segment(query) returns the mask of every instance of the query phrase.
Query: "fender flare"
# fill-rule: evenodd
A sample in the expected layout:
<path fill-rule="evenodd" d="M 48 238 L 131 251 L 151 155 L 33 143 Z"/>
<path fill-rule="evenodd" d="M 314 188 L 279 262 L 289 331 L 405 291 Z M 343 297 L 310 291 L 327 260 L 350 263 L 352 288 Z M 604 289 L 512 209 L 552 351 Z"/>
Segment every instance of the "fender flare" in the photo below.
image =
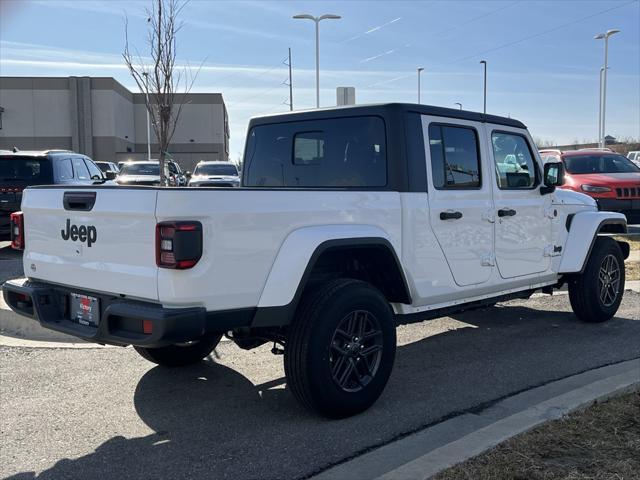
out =
<path fill-rule="evenodd" d="M 599 233 L 606 225 L 621 225 L 624 232 L 626 232 L 627 228 L 626 218 L 623 214 L 611 212 L 580 212 L 575 214 L 567 224 L 569 232 L 565 244 L 563 256 L 557 273 L 582 273 L 592 250 Z"/>
<path fill-rule="evenodd" d="M 292 319 L 312 270 L 318 259 L 324 252 L 332 248 L 366 246 L 379 246 L 391 252 L 402 277 L 403 287 L 410 301 L 410 291 L 406 276 L 395 247 L 386 232 L 378 227 L 367 225 L 328 225 L 330 226 L 305 227 L 291 232 L 284 241 L 275 259 L 263 289 L 252 325 L 253 327 L 287 325 Z"/>

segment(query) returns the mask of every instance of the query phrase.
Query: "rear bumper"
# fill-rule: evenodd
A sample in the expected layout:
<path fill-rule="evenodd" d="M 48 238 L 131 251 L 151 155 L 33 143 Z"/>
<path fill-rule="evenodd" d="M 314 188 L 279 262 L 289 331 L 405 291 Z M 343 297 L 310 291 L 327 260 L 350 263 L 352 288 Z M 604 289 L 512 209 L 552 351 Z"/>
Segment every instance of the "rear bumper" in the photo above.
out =
<path fill-rule="evenodd" d="M 610 211 L 623 213 L 627 218 L 628 223 L 631 224 L 640 223 L 640 199 L 608 199 L 604 198 L 602 199 L 595 199 L 598 205 L 598 209 L 602 211 Z"/>
<path fill-rule="evenodd" d="M 23 278 L 5 282 L 2 287 L 5 302 L 13 311 L 40 323 L 43 327 L 77 337 L 92 342 L 103 344 L 158 347 L 195 340 L 207 336 L 250 325 L 256 309 L 244 309 L 214 312 L 208 312 L 203 308 L 198 307 L 180 308 L 165 308 L 158 304 L 128 300 L 113 296 L 34 281 Z M 100 320 L 98 326 L 83 325 L 71 319 L 69 313 L 69 296 L 71 292 L 93 296 L 100 300 Z M 143 319 L 152 322 L 151 333 L 143 333 Z"/>

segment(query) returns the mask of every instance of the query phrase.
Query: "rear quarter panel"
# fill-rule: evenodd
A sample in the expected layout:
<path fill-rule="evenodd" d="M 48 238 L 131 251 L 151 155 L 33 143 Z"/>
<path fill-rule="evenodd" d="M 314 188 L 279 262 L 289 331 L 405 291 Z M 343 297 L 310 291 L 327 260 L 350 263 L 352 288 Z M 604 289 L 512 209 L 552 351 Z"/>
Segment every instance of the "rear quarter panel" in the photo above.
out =
<path fill-rule="evenodd" d="M 158 273 L 158 291 L 160 301 L 166 305 L 203 305 L 209 310 L 224 310 L 257 306 L 277 255 L 285 256 L 289 253 L 281 250 L 286 238 L 295 230 L 316 226 L 363 225 L 370 225 L 385 233 L 401 257 L 401 210 L 399 194 L 395 192 L 313 191 L 231 189 L 227 190 L 202 188 L 194 189 L 159 191 L 156 214 L 159 221 L 178 220 L 199 220 L 203 226 L 203 256 L 193 269 L 181 271 L 160 269 Z M 320 242 L 321 235 L 309 240 Z M 299 246 L 308 250 L 309 245 Z M 292 257 L 298 253 L 291 251 Z"/>

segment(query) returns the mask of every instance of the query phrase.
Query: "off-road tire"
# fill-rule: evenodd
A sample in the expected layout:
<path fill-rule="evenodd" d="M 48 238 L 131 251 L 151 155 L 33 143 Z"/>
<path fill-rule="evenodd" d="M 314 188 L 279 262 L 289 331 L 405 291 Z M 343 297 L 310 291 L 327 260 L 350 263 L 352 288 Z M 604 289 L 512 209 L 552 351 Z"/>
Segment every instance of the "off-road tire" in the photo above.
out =
<path fill-rule="evenodd" d="M 285 347 L 284 364 L 288 387 L 299 402 L 308 409 L 329 418 L 343 418 L 363 412 L 375 402 L 383 391 L 393 368 L 396 346 L 396 335 L 393 313 L 388 302 L 381 292 L 366 282 L 350 279 L 334 279 L 304 295 L 288 334 Z M 352 317 L 356 325 L 365 324 L 369 329 L 363 327 L 360 331 L 365 332 L 355 344 L 346 341 L 338 347 L 346 352 L 346 344 L 361 352 L 374 351 L 365 358 L 358 356 L 358 352 L 350 350 L 348 356 L 335 351 L 336 345 L 342 341 L 345 330 L 337 328 L 350 323 Z M 356 391 L 340 386 L 336 373 L 339 360 L 344 373 L 350 367 L 351 373 L 345 384 L 350 383 Z M 371 366 L 369 360 L 376 362 Z"/>
<path fill-rule="evenodd" d="M 180 367 L 195 364 L 201 361 L 205 358 L 215 349 L 222 337 L 222 334 L 205 338 L 185 344 L 172 345 L 156 348 L 150 348 L 134 346 L 134 349 L 144 358 L 149 361 L 165 367 Z"/>
<path fill-rule="evenodd" d="M 577 317 L 584 322 L 595 323 L 603 322 L 612 318 L 618 310 L 623 296 L 625 281 L 624 258 L 620 247 L 615 240 L 608 238 L 597 238 L 586 264 L 583 273 L 574 276 L 569 282 L 569 297 L 572 308 Z M 615 298 L 611 300 L 612 292 L 603 302 L 601 293 L 602 283 L 599 276 L 602 269 L 606 270 L 605 260 L 611 261 L 613 258 L 617 264 L 620 277 L 615 290 Z"/>

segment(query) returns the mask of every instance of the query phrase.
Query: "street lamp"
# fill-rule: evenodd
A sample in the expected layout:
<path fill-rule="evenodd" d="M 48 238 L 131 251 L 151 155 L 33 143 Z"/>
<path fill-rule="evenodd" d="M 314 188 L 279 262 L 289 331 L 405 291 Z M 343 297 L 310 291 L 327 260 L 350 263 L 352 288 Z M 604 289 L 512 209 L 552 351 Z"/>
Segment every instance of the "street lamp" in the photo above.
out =
<path fill-rule="evenodd" d="M 593 38 L 597 40 L 604 39 L 605 43 L 604 54 L 604 63 L 602 77 L 602 86 L 601 93 L 602 97 L 600 119 L 600 133 L 599 144 L 601 148 L 605 148 L 605 128 L 606 106 L 606 90 L 607 80 L 608 58 L 608 38 L 611 36 L 621 31 L 617 29 L 612 29 L 604 33 L 599 33 Z"/>
<path fill-rule="evenodd" d="M 458 105 L 460 110 L 462 110 L 462 104 L 459 102 L 455 102 L 455 105 Z"/>
<path fill-rule="evenodd" d="M 483 99 L 484 106 L 483 111 L 486 116 L 486 111 L 487 91 L 487 61 L 483 60 L 478 63 L 485 65 L 484 66 L 484 92 L 483 96 L 484 100 Z"/>
<path fill-rule="evenodd" d="M 421 67 L 419 67 L 418 69 L 417 67 L 418 81 L 418 104 L 422 103 L 421 102 L 421 72 L 425 69 Z"/>
<path fill-rule="evenodd" d="M 316 44 L 316 104 L 318 109 L 320 105 L 320 98 L 319 75 L 319 25 L 320 21 L 327 19 L 340 19 L 342 16 L 331 14 L 325 14 L 318 17 L 315 17 L 309 14 L 301 14 L 293 16 L 293 19 L 306 19 L 311 20 L 315 22 Z"/>
<path fill-rule="evenodd" d="M 148 72 L 143 72 L 143 76 L 145 77 L 145 85 L 146 107 L 146 111 L 147 133 L 147 145 L 148 161 L 151 161 L 150 142 L 150 117 L 149 110 L 150 106 L 148 92 L 149 88 L 148 87 Z"/>
<path fill-rule="evenodd" d="M 598 130 L 598 145 L 600 145 L 602 134 L 602 87 L 604 67 L 600 67 L 599 84 L 599 107 Z"/>

